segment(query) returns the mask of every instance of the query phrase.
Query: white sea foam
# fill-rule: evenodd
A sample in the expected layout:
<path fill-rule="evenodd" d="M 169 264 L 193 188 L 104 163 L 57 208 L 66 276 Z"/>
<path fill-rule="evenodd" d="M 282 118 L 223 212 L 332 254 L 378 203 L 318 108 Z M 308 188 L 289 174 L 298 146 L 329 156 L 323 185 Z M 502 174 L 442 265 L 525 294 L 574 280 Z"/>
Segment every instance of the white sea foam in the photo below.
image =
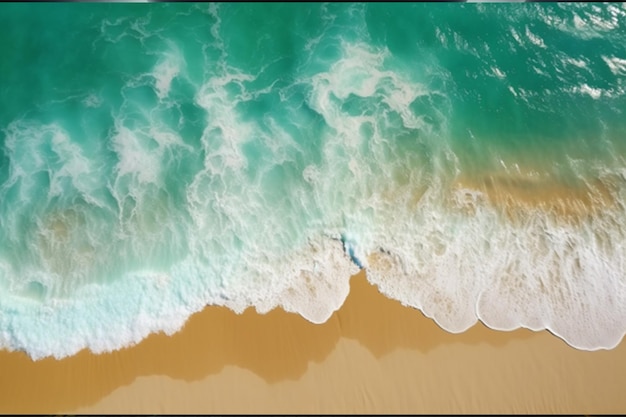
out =
<path fill-rule="evenodd" d="M 154 68 L 151 75 L 153 77 L 157 95 L 162 101 L 169 93 L 172 81 L 176 77 L 185 69 L 185 60 L 181 52 L 173 42 L 168 42 L 167 51 L 163 53 L 159 61 Z"/>
<path fill-rule="evenodd" d="M 71 300 L 46 299 L 42 302 L 29 301 L 4 290 L 0 299 L 0 307 L 5 314 L 0 315 L 1 342 L 3 347 L 26 350 L 34 360 L 51 355 L 60 358 L 74 354 L 86 347 L 96 353 L 108 351 L 137 343 L 152 332 L 163 331 L 167 334 L 172 334 L 181 328 L 188 316 L 209 304 L 226 306 L 239 312 L 254 304 L 259 312 L 266 312 L 281 304 L 287 311 L 297 312 L 316 323 L 324 322 L 343 302 L 349 291 L 348 278 L 358 270 L 341 249 L 341 243 L 327 238 L 321 238 L 313 241 L 289 260 L 282 258 L 274 265 L 260 259 L 247 259 L 238 272 L 247 274 L 237 277 L 227 286 L 219 285 L 216 280 L 201 279 L 205 274 L 216 272 L 197 260 L 187 259 L 174 266 L 169 274 L 149 270 L 127 274 L 106 286 L 92 284 L 81 287 Z"/>
<path fill-rule="evenodd" d="M 542 13 L 541 15 L 544 22 L 551 27 L 557 28 L 562 31 L 580 39 L 584 39 L 585 40 L 600 37 L 601 35 L 591 27 L 578 14 L 574 12 L 571 20 L 562 17 L 554 16 L 548 13 Z"/>
<path fill-rule="evenodd" d="M 47 198 L 58 196 L 68 191 L 68 187 L 79 191 L 83 197 L 99 205 L 98 200 L 91 194 L 101 185 L 99 171 L 84 154 L 80 146 L 72 141 L 66 131 L 57 124 L 42 125 L 33 121 L 19 120 L 10 124 L 6 130 L 7 136 L 5 143 L 10 163 L 9 168 L 10 178 L 3 186 L 4 190 L 17 185 L 25 202 L 29 199 L 29 195 L 34 192 L 36 185 L 34 178 L 38 173 L 46 173 L 49 180 L 47 191 L 41 190 L 37 193 L 45 193 Z"/>
<path fill-rule="evenodd" d="M 237 116 L 236 106 L 242 101 L 241 92 L 245 90 L 244 83 L 255 78 L 250 75 L 234 71 L 225 75 L 213 77 L 201 87 L 196 96 L 196 103 L 207 111 L 207 127 L 204 132 L 202 140 L 206 152 L 205 167 L 213 173 L 222 173 L 227 168 L 238 170 L 245 166 L 245 159 L 241 151 L 241 144 L 251 139 L 250 132 L 251 127 Z M 228 87 L 237 86 L 240 92 L 239 96 L 228 91 Z M 215 144 L 219 144 L 216 148 Z"/>
<path fill-rule="evenodd" d="M 557 27 L 561 30 L 582 39 L 589 39 L 603 37 L 611 35 L 620 27 L 620 23 L 623 19 L 625 15 L 623 11 L 613 5 L 609 5 L 605 10 L 593 8 L 590 10 L 586 8 L 580 9 L 581 13 L 574 12 L 571 21 L 562 19 L 544 17 L 544 21 L 553 27 Z"/>
<path fill-rule="evenodd" d="M 83 154 L 82 150 L 77 144 L 72 142 L 67 134 L 63 131 L 57 130 L 53 135 L 51 143 L 53 151 L 57 156 L 62 165 L 59 169 L 54 172 L 51 177 L 50 192 L 51 195 L 59 195 L 63 192 L 63 188 L 60 183 L 63 178 L 69 178 L 73 186 L 87 196 L 100 185 L 95 167 Z"/>
<path fill-rule="evenodd" d="M 173 62 L 169 60 L 164 60 L 157 65 L 154 70 L 153 74 L 155 81 L 155 85 L 157 92 L 158 97 L 162 99 L 168 95 L 170 88 L 171 83 L 174 78 L 179 74 L 180 69 L 176 62 Z"/>
<path fill-rule="evenodd" d="M 117 165 L 118 178 L 129 174 L 135 177 L 139 183 L 157 183 L 159 180 L 159 176 L 161 165 L 159 148 L 151 150 L 150 139 L 141 134 L 141 132 L 136 132 L 124 126 L 118 122 L 116 132 L 112 138 L 112 142 L 113 150 L 117 153 L 119 161 Z"/>
<path fill-rule="evenodd" d="M 471 216 L 465 217 L 446 210 L 437 199 L 425 200 L 424 212 L 394 216 L 404 225 L 416 224 L 420 227 L 387 227 L 393 238 L 377 239 L 391 255 L 381 255 L 385 261 L 373 262 L 368 276 L 387 294 L 424 311 L 447 330 L 462 331 L 473 324 L 478 316 L 491 327 L 507 329 L 523 326 L 536 329 L 548 327 L 579 348 L 613 347 L 624 333 L 617 317 L 625 317 L 619 301 L 623 295 L 623 248 L 619 243 L 621 230 L 610 236 L 606 247 L 621 249 L 609 252 L 585 243 L 586 235 L 595 230 L 609 231 L 608 222 L 597 221 L 581 228 L 566 226 L 550 220 L 548 215 L 537 212 L 524 227 L 510 224 L 480 199 L 480 193 L 468 194 L 463 191 L 462 196 L 474 210 Z M 603 331 L 584 332 L 584 337 L 566 314 L 576 314 L 577 321 L 592 317 Z M 615 298 L 609 308 L 594 298 L 609 293 Z M 583 303 L 584 309 L 575 309 L 570 304 Z M 593 286 L 601 281 L 611 289 Z M 554 236 L 565 236 L 565 240 L 554 240 Z M 566 294 L 558 299 L 558 293 L 564 290 Z M 579 258 L 582 266 L 573 267 Z M 532 303 L 526 298 L 531 293 Z M 479 299 L 478 310 L 473 310 Z"/>
<path fill-rule="evenodd" d="M 524 44 L 518 32 L 513 28 L 510 29 L 511 34 L 516 42 L 521 46 L 525 45 Z"/>
<path fill-rule="evenodd" d="M 501 70 L 497 67 L 493 66 L 495 67 L 491 67 L 492 74 L 497 77 L 501 79 L 504 79 L 506 76 L 506 74 Z"/>
<path fill-rule="evenodd" d="M 618 75 L 626 75 L 626 59 L 621 58 L 617 57 L 610 57 L 602 56 L 602 58 L 605 62 L 613 74 Z"/>
<path fill-rule="evenodd" d="M 525 32 L 525 33 L 530 42 L 537 46 L 538 46 L 542 48 L 546 48 L 545 42 L 537 35 L 530 31 L 529 27 L 527 26 L 526 25 Z"/>
<path fill-rule="evenodd" d="M 565 62 L 575 66 L 579 68 L 586 68 L 587 66 L 587 62 L 586 64 L 585 60 L 580 59 L 568 58 L 567 58 L 563 60 Z"/>
<path fill-rule="evenodd" d="M 32 177 L 37 173 L 41 171 L 47 171 L 47 167 L 45 163 L 45 144 L 53 133 L 51 128 L 43 127 L 38 124 L 29 123 L 22 120 L 11 123 L 5 130 L 6 137 L 4 145 L 10 162 L 9 169 L 9 180 L 2 186 L 5 189 L 19 184 L 24 195 L 29 192 L 23 189 L 32 186 Z"/>
<path fill-rule="evenodd" d="M 82 100 L 83 105 L 87 106 L 85 107 L 95 108 L 99 107 L 102 103 L 102 99 L 97 95 L 92 93 L 93 94 L 90 94 Z"/>
<path fill-rule="evenodd" d="M 575 28 L 578 29 L 584 29 L 587 24 L 586 23 L 578 14 L 574 14 L 573 20 Z"/>
<path fill-rule="evenodd" d="M 579 93 L 588 95 L 594 99 L 599 99 L 603 94 L 603 90 L 598 88 L 595 88 L 591 87 L 585 83 L 580 86 L 576 87 L 574 87 L 572 91 Z"/>

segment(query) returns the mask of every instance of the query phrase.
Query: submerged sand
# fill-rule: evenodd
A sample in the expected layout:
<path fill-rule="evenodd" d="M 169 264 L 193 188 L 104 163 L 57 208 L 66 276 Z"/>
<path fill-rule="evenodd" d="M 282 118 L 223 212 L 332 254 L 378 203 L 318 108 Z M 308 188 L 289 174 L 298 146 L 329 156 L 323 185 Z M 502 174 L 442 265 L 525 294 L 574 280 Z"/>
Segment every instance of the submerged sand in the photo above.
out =
<path fill-rule="evenodd" d="M 417 311 L 381 295 L 360 273 L 351 280 L 351 293 L 342 308 L 325 323 L 317 325 L 279 309 L 262 316 L 250 309 L 240 315 L 222 307 L 209 307 L 192 317 L 180 332 L 170 337 L 163 334 L 152 335 L 136 346 L 106 354 L 94 355 L 85 351 L 60 361 L 51 358 L 33 362 L 22 352 L 1 352 L 0 360 L 0 413 L 407 413 L 620 413 L 626 410 L 623 388 L 626 384 L 626 343 L 612 350 L 591 352 L 576 350 L 548 332 L 534 332 L 522 329 L 511 332 L 492 331 L 480 323 L 462 334 L 450 334 Z"/>

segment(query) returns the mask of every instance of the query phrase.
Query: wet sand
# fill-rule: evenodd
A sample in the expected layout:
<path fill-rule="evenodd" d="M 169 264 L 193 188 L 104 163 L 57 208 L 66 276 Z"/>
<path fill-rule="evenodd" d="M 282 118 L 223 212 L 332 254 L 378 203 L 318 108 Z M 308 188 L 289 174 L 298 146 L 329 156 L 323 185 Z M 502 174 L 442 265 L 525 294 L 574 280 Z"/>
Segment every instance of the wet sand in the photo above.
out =
<path fill-rule="evenodd" d="M 360 273 L 351 280 L 351 292 L 343 307 L 324 324 L 316 326 L 296 315 L 277 310 L 261 316 L 251 309 L 238 316 L 226 308 L 210 307 L 191 317 L 184 329 L 172 337 L 156 333 L 134 347 L 107 354 L 94 355 L 84 351 L 73 357 L 58 361 L 50 358 L 34 362 L 21 352 L 0 352 L 0 413 L 345 413 L 571 413 L 584 414 L 625 412 L 626 404 L 623 388 L 626 384 L 626 343 L 612 350 L 591 352 L 576 350 L 548 332 L 534 332 L 523 329 L 511 332 L 496 332 L 480 324 L 461 334 L 449 334 L 419 312 L 381 295 Z"/>
<path fill-rule="evenodd" d="M 624 186 L 624 181 L 616 175 L 604 178 L 594 178 L 585 183 L 578 179 L 578 184 L 567 184 L 561 180 L 527 170 L 517 173 L 492 171 L 479 176 L 469 176 L 456 178 L 453 188 L 459 190 L 479 191 L 484 196 L 491 206 L 503 211 L 509 220 L 514 222 L 538 210 L 560 221 L 573 222 L 578 223 L 593 216 L 600 216 L 608 210 L 613 210 L 620 205 L 615 197 L 619 188 Z"/>

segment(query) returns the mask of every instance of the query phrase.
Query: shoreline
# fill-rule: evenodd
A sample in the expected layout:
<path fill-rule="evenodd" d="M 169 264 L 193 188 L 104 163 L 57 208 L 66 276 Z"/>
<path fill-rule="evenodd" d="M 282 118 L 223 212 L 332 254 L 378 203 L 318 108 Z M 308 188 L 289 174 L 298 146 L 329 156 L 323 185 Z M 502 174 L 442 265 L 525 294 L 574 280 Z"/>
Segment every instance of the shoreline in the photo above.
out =
<path fill-rule="evenodd" d="M 34 362 L 23 352 L 0 352 L 0 413 L 155 413 L 288 412 L 305 413 L 328 412 L 453 412 L 474 413 L 497 412 L 568 412 L 579 413 L 618 412 L 626 407 L 626 401 L 618 388 L 626 383 L 626 342 L 611 350 L 589 351 L 577 350 L 547 331 L 534 332 L 526 329 L 504 332 L 492 330 L 480 323 L 460 334 L 448 333 L 418 311 L 382 295 L 368 283 L 362 271 L 350 279 L 351 290 L 343 306 L 325 324 L 312 324 L 299 315 L 276 309 L 262 316 L 249 307 L 241 316 L 224 307 L 210 306 L 192 316 L 181 331 L 171 336 L 160 333 L 151 335 L 137 345 L 109 353 L 95 355 L 85 350 L 63 360 L 48 358 Z"/>

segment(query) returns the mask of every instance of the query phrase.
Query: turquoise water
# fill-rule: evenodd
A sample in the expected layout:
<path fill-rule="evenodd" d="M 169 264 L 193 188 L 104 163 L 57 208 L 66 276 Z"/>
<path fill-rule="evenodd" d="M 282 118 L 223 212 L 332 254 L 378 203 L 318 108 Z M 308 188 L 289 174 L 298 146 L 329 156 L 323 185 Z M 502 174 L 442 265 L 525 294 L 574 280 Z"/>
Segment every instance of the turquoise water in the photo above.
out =
<path fill-rule="evenodd" d="M 122 348 L 158 331 L 175 332 L 204 305 L 223 305 L 239 312 L 252 305 L 262 313 L 279 306 L 319 324 L 342 305 L 349 291 L 349 277 L 362 268 L 385 295 L 419 309 L 449 332 L 462 332 L 480 320 L 494 329 L 547 328 L 576 348 L 592 350 L 617 346 L 626 331 L 626 159 L 626 8 L 620 4 L 280 4 L 69 4 L 1 4 L 0 9 L 0 279 L 0 348 L 25 350 L 32 358 L 69 356 L 86 347 L 96 352 Z"/>

